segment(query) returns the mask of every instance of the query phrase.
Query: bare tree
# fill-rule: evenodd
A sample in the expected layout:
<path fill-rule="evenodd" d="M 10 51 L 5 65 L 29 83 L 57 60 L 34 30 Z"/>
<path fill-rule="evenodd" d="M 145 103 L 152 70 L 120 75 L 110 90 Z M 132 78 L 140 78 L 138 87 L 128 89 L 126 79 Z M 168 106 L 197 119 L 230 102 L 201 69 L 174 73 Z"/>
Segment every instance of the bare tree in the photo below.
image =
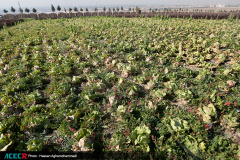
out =
<path fill-rule="evenodd" d="M 23 9 L 21 8 L 19 8 L 19 12 L 22 14 L 23 13 Z"/>

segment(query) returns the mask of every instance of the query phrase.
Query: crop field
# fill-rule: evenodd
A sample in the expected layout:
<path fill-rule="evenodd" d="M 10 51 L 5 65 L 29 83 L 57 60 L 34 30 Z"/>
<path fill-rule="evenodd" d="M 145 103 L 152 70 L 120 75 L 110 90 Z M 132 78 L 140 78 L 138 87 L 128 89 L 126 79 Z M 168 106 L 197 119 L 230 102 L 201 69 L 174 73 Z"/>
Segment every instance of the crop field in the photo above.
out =
<path fill-rule="evenodd" d="M 16 26 L 4 27 L 0 31 L 0 145 L 0 150 L 33 151 L 110 151 L 156 153 L 163 159 L 182 159 L 196 157 L 200 159 L 238 159 L 240 155 L 240 133 L 239 129 L 240 101 L 239 77 L 240 69 L 240 21 L 232 19 L 221 20 L 164 18 L 165 17 L 143 18 L 85 17 L 69 19 L 59 19 L 33 20 L 25 22 L 19 22 Z"/>

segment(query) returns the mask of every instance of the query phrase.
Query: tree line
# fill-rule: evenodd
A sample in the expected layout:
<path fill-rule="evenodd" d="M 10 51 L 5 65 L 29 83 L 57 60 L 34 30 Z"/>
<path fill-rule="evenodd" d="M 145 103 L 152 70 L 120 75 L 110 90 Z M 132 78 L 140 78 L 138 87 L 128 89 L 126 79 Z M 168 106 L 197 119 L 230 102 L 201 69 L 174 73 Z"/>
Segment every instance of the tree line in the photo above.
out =
<path fill-rule="evenodd" d="M 117 7 L 116 9 L 114 8 L 110 9 L 112 8 L 108 8 L 108 11 L 111 12 L 111 11 L 115 12 L 115 11 L 119 12 L 120 10 L 123 11 L 124 10 L 123 7 Z M 84 11 L 83 7 L 82 9 L 81 7 L 78 11 L 77 7 L 72 8 L 74 9 L 70 8 L 68 10 L 70 13 L 72 10 L 76 12 L 80 11 Z M 55 12 L 55 8 L 52 4 L 51 7 L 52 12 Z M 60 13 L 61 9 L 61 8 L 58 4 L 57 9 Z M 105 7 L 103 7 L 103 11 L 106 12 L 107 10 L 107 8 Z M 134 8 L 129 7 L 129 11 L 133 10 L 134 12 Z M 98 8 L 96 7 L 95 6 L 94 11 L 98 11 Z M 88 10 L 89 12 L 88 8 L 85 8 L 86 13 Z M 136 7 L 136 9 L 140 10 L 140 8 Z M 65 13 L 66 11 L 66 9 L 64 8 Z"/>
<path fill-rule="evenodd" d="M 190 10 L 188 8 L 184 9 L 181 8 L 177 9 L 171 9 L 163 8 L 162 11 L 167 12 L 189 12 Z M 109 8 L 103 7 L 103 9 L 102 9 L 105 13 L 106 11 L 110 12 L 116 12 L 123 11 L 124 9 L 123 7 Z M 68 8 L 69 13 L 70 12 L 74 11 L 76 12 L 80 11 L 80 12 L 84 11 L 88 12 L 89 10 L 88 8 L 82 9 L 84 8 L 77 9 L 79 8 L 76 7 L 72 8 Z M 133 8 L 129 7 L 128 10 L 130 12 L 132 12 L 141 13 L 141 9 L 138 7 Z M 190 12 L 208 12 L 213 13 L 216 11 L 212 10 L 205 10 L 205 11 L 198 9 L 194 9 Z M 58 4 L 58 6 L 55 8 L 51 3 L 51 8 L 52 12 L 55 12 L 56 10 L 60 12 L 62 9 Z M 160 12 L 160 9 L 154 8 L 155 9 L 149 8 L 149 12 Z M 234 11 L 234 10 L 229 11 L 223 10 L 225 11 L 221 10 L 218 12 L 240 12 L 239 10 Z M 17 12 L 16 11 L 16 9 L 11 6 L 10 11 L 13 13 Z M 27 13 L 28 13 L 31 11 L 27 8 L 26 7 L 24 11 Z M 32 10 L 33 13 L 36 13 L 37 11 L 34 7 Z M 8 10 L 4 9 L 3 11 L 6 15 L 8 12 Z M 21 8 L 19 8 L 19 12 L 22 13 L 23 13 L 23 9 Z M 97 13 L 98 9 L 99 8 L 95 7 L 94 9 Z M 67 12 L 67 9 L 65 8 L 63 8 L 64 13 L 65 12 Z"/>
<path fill-rule="evenodd" d="M 111 12 L 117 12 L 122 11 L 125 9 L 122 7 L 119 7 L 115 8 L 108 8 L 108 11 Z M 137 13 L 141 13 L 141 11 L 139 7 L 133 8 L 129 7 L 128 10 L 129 11 L 131 12 L 132 10 L 133 12 L 136 11 Z M 69 13 L 70 12 L 73 11 L 77 12 L 80 11 L 84 11 L 84 9 L 82 8 L 79 9 L 79 11 L 77 7 L 72 8 L 74 9 L 70 8 L 68 8 Z M 58 5 L 55 10 L 55 7 L 54 8 L 53 4 L 51 4 L 51 8 L 52 12 L 56 12 L 54 11 L 57 10 L 60 12 L 62 9 L 59 5 Z M 15 13 L 16 11 L 16 9 L 11 6 L 10 10 L 11 10 L 12 13 Z M 29 13 L 31 11 L 27 8 L 25 8 L 25 12 Z M 34 7 L 32 10 L 33 13 L 36 13 L 37 11 Z M 3 11 L 6 15 L 8 12 L 8 10 L 4 9 Z M 22 13 L 23 13 L 23 9 L 21 8 L 19 8 L 19 12 Z M 107 8 L 105 7 L 103 7 L 103 11 L 106 12 L 107 10 Z M 96 7 L 95 6 L 94 11 L 98 11 L 98 8 Z M 87 8 L 85 8 L 85 11 L 87 12 L 90 10 Z M 67 11 L 67 9 L 65 8 L 63 9 L 66 13 Z"/>
<path fill-rule="evenodd" d="M 113 12 L 117 11 L 117 12 L 121 10 L 122 11 L 125 9 L 122 7 L 119 8 L 119 7 L 115 8 L 111 8 L 113 9 L 109 8 L 108 9 L 109 12 L 113 11 Z M 81 7 L 78 11 L 77 7 L 74 7 L 74 9 L 70 8 L 68 10 L 70 13 L 72 10 L 76 12 L 80 11 L 84 11 L 83 7 L 82 9 Z M 55 12 L 55 8 L 52 4 L 51 7 L 52 12 Z M 135 9 L 135 8 L 133 8 L 129 7 L 128 11 L 134 11 Z M 61 9 L 61 8 L 58 4 L 57 9 L 60 13 Z M 103 7 L 103 11 L 106 12 L 107 10 L 107 8 L 105 7 Z M 96 7 L 95 6 L 94 11 L 98 11 L 98 8 Z M 139 6 L 138 8 L 137 6 L 136 9 L 136 10 L 140 10 Z M 85 8 L 85 11 L 88 11 L 88 8 Z M 64 11 L 66 12 L 66 10 L 64 7 Z"/>
<path fill-rule="evenodd" d="M 11 9 L 10 7 L 11 12 L 15 13 L 16 9 L 15 8 L 11 6 Z M 27 8 L 25 8 L 25 12 L 29 13 L 31 11 Z M 37 11 L 34 7 L 32 10 L 33 13 L 36 13 Z M 6 15 L 8 12 L 8 10 L 4 9 L 3 11 Z M 21 8 L 19 8 L 19 12 L 22 13 L 23 13 L 23 9 Z"/>

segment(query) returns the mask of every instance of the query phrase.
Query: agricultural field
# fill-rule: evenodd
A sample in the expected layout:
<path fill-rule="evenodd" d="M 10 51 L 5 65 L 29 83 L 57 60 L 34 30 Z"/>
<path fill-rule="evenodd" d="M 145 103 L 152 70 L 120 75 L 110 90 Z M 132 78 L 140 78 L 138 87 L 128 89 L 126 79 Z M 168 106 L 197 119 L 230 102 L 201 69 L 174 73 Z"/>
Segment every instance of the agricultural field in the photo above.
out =
<path fill-rule="evenodd" d="M 33 20 L 20 23 L 12 27 L 4 27 L 0 31 L 0 125 L 0 150 L 33 151 L 109 151 L 157 153 L 162 159 L 179 159 L 196 157 L 200 159 L 238 159 L 240 155 L 240 133 L 239 129 L 240 101 L 239 79 L 240 67 L 240 24 L 238 19 L 213 20 L 201 19 L 182 19 L 161 17 L 145 18 L 83 17 L 70 19 L 59 19 Z"/>

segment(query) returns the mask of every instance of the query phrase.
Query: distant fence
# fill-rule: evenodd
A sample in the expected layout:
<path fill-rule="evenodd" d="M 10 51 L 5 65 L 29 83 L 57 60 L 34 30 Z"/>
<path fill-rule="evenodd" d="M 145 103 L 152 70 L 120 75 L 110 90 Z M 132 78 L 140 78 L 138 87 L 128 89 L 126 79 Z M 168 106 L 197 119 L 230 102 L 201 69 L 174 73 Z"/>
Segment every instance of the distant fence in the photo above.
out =
<path fill-rule="evenodd" d="M 49 19 L 66 18 L 83 17 L 102 16 L 106 16 L 125 17 L 129 18 L 134 17 L 148 17 L 165 16 L 179 18 L 189 18 L 191 17 L 197 19 L 201 18 L 214 19 L 224 19 L 229 18 L 230 14 L 234 19 L 238 17 L 240 17 L 240 12 L 231 12 L 233 13 L 227 12 L 216 13 L 200 12 L 144 12 L 140 13 L 132 12 L 85 12 L 67 13 L 62 12 L 58 13 L 52 13 L 48 14 L 44 13 L 36 14 L 33 13 L 29 14 L 15 14 L 17 15 L 12 14 L 0 15 L 4 20 L 11 20 L 27 18 L 33 18 L 37 20 L 40 19 L 46 19 L 51 18 Z"/>

